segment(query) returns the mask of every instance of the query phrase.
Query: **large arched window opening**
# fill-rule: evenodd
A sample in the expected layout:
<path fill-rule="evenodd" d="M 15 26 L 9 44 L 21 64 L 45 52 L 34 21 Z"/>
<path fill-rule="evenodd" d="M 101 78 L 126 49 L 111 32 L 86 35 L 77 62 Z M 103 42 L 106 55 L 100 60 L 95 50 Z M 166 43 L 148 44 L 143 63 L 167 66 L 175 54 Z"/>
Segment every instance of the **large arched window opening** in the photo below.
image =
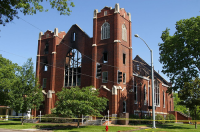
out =
<path fill-rule="evenodd" d="M 70 86 L 80 86 L 81 84 L 81 71 L 82 63 L 81 65 L 82 60 L 82 56 L 80 52 L 76 49 L 72 49 L 67 55 L 65 61 L 65 86 L 69 87 Z"/>
<path fill-rule="evenodd" d="M 125 41 L 127 41 L 127 30 L 125 24 L 123 24 L 122 27 L 122 39 Z"/>
<path fill-rule="evenodd" d="M 105 22 L 101 27 L 101 40 L 110 38 L 110 24 L 107 22 Z"/>

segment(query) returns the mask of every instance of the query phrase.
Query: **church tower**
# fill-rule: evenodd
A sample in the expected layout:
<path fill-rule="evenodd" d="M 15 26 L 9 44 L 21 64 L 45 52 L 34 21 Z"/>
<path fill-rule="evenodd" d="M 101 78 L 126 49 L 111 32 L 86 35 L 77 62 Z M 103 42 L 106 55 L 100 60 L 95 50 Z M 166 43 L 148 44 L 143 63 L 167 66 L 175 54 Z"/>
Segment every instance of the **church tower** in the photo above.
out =
<path fill-rule="evenodd" d="M 113 10 L 112 7 L 104 7 L 99 13 L 97 9 L 94 10 L 93 25 L 93 33 L 92 56 L 93 61 L 92 65 L 92 76 L 97 76 L 98 64 L 101 65 L 101 77 L 93 78 L 92 83 L 93 86 L 100 89 L 100 96 L 103 96 L 109 99 L 109 107 L 107 108 L 113 116 L 117 116 L 121 113 L 128 113 L 128 90 L 131 89 L 132 82 L 132 53 L 131 30 L 131 14 L 126 12 L 124 8 L 120 8 L 118 3 Z"/>

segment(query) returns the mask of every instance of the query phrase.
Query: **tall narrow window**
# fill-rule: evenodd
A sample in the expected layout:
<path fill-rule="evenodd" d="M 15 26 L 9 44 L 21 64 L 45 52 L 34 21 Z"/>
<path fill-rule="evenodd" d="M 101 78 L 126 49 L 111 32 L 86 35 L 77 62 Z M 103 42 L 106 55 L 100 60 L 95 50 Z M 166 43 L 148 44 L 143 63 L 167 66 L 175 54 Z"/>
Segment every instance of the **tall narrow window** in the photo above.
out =
<path fill-rule="evenodd" d="M 45 46 L 45 48 L 44 53 L 47 54 L 48 54 L 49 49 L 49 45 L 48 41 L 46 41 Z"/>
<path fill-rule="evenodd" d="M 126 82 L 126 73 L 123 73 L 123 84 L 127 83 Z"/>
<path fill-rule="evenodd" d="M 76 37 L 76 35 L 74 31 L 73 34 L 73 39 L 72 37 L 73 41 L 75 41 Z"/>
<path fill-rule="evenodd" d="M 165 92 L 163 90 L 163 108 L 165 108 Z"/>
<path fill-rule="evenodd" d="M 126 64 L 126 54 L 123 53 L 123 64 Z"/>
<path fill-rule="evenodd" d="M 124 99 L 123 104 L 123 113 L 126 113 L 126 101 Z"/>
<path fill-rule="evenodd" d="M 101 40 L 110 38 L 110 24 L 107 22 L 105 22 L 101 27 Z"/>
<path fill-rule="evenodd" d="M 123 24 L 122 27 L 122 39 L 125 41 L 127 41 L 127 32 L 125 24 Z"/>
<path fill-rule="evenodd" d="M 107 63 L 108 61 L 108 55 L 106 51 L 104 54 L 103 52 L 103 63 Z"/>
<path fill-rule="evenodd" d="M 144 105 L 148 104 L 147 103 L 146 98 L 147 91 L 146 93 L 146 85 L 144 85 Z"/>
<path fill-rule="evenodd" d="M 159 82 L 156 80 L 154 83 L 154 104 L 159 107 L 160 105 L 160 95 Z"/>
<path fill-rule="evenodd" d="M 80 52 L 76 49 L 72 49 L 67 55 L 65 61 L 65 86 L 69 87 L 72 86 L 80 86 L 81 84 L 81 74 L 82 60 L 82 56 Z"/>
<path fill-rule="evenodd" d="M 104 11 L 104 16 L 107 16 L 107 11 Z"/>
<path fill-rule="evenodd" d="M 106 71 L 107 72 L 102 72 L 102 83 L 107 83 L 108 81 L 108 72 Z"/>
<path fill-rule="evenodd" d="M 137 84 L 138 83 L 134 82 L 134 103 L 137 104 Z"/>
<path fill-rule="evenodd" d="M 44 71 L 48 71 L 48 65 L 46 63 L 44 66 Z"/>
<path fill-rule="evenodd" d="M 137 64 L 136 68 L 137 66 L 137 70 L 139 70 L 139 64 Z"/>
<path fill-rule="evenodd" d="M 48 71 L 48 62 L 46 57 L 43 61 L 44 67 L 44 71 Z"/>
<path fill-rule="evenodd" d="M 43 83 L 42 87 L 45 88 L 46 88 L 47 78 L 43 78 Z"/>

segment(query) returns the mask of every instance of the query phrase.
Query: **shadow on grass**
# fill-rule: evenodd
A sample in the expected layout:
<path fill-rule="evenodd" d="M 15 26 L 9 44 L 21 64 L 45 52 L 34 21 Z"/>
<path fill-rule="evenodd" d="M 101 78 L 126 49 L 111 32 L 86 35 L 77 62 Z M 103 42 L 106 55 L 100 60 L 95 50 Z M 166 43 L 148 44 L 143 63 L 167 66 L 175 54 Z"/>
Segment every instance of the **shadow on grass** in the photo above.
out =
<path fill-rule="evenodd" d="M 180 124 L 173 124 L 175 125 L 169 124 L 164 124 L 160 125 L 162 124 L 157 124 L 156 126 L 157 128 L 168 129 L 194 129 L 189 126 L 187 126 L 183 124 L 184 125 Z"/>
<path fill-rule="evenodd" d="M 68 125 L 67 126 L 61 125 L 54 125 L 56 126 L 48 125 L 43 125 L 45 126 L 42 125 L 38 126 L 40 125 L 36 125 L 37 130 L 38 129 L 45 130 L 72 130 L 70 132 L 80 132 L 76 130 L 73 131 L 73 129 L 76 129 L 77 127 L 78 126 L 74 126 Z M 86 128 L 86 126 L 81 126 L 78 128 Z"/>
<path fill-rule="evenodd" d="M 21 123 L 7 123 L 3 122 L 5 123 L 0 122 L 0 126 L 3 125 L 21 125 Z"/>

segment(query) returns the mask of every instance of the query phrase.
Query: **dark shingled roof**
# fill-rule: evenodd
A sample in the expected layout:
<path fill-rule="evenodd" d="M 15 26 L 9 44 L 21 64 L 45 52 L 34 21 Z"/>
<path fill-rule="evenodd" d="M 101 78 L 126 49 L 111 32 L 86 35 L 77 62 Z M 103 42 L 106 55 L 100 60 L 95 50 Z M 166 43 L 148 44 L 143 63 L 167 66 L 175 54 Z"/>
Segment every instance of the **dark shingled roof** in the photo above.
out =
<path fill-rule="evenodd" d="M 139 74 L 137 75 L 148 77 L 148 76 L 151 77 L 151 66 L 146 63 L 139 55 L 135 55 L 137 56 L 133 59 L 133 73 L 135 74 Z M 171 86 L 171 83 L 167 82 L 161 75 L 154 70 L 154 79 L 156 79 L 165 84 L 169 86 Z M 139 65 L 139 70 L 137 70 L 137 65 Z"/>

